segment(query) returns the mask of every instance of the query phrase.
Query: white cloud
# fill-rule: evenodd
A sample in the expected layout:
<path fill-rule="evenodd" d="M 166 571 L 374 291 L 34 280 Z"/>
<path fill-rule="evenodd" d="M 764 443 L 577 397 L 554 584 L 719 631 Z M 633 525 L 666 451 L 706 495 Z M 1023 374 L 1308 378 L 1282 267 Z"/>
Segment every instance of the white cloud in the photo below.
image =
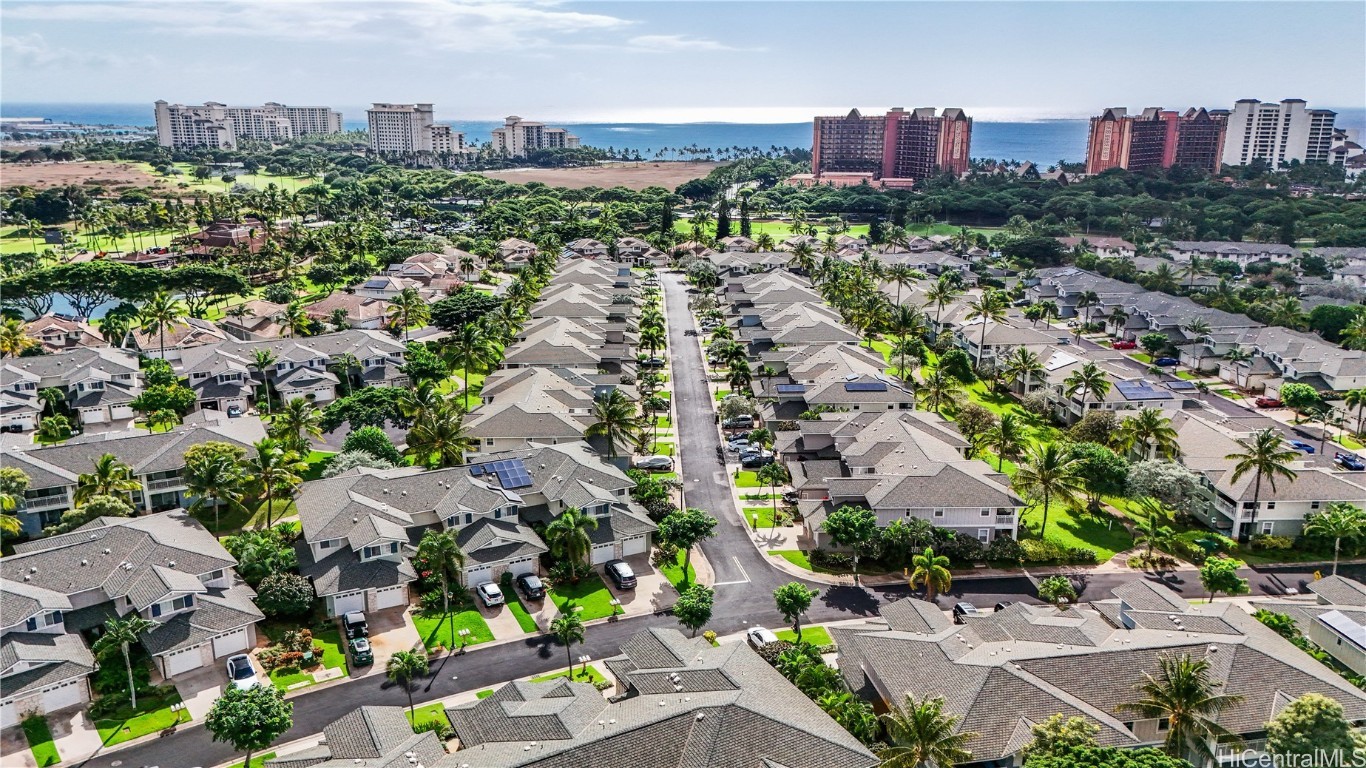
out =
<path fill-rule="evenodd" d="M 683 35 L 641 35 L 629 39 L 627 43 L 633 49 L 645 52 L 654 52 L 669 53 L 674 52 L 763 50 L 738 48 L 730 46 L 715 40 L 687 37 Z"/>
<path fill-rule="evenodd" d="M 0 38 L 0 45 L 6 65 L 28 70 L 69 66 L 92 68 L 126 67 L 132 65 L 147 65 L 155 62 L 155 58 L 147 55 L 128 56 L 97 50 L 85 50 L 53 47 L 42 34 L 31 33 L 20 35 L 6 35 Z"/>

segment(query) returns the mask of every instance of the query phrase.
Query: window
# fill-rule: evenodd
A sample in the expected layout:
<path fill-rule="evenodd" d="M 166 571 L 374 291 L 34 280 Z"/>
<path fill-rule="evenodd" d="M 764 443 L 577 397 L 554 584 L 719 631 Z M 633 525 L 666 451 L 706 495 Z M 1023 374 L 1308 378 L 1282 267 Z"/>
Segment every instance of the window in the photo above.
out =
<path fill-rule="evenodd" d="M 979 528 L 977 531 L 977 537 L 979 541 L 985 543 L 989 542 L 991 529 L 987 528 Z"/>
<path fill-rule="evenodd" d="M 324 540 L 318 543 L 318 545 L 320 550 L 325 550 L 331 548 L 335 545 L 335 540 Z"/>
<path fill-rule="evenodd" d="M 185 595 L 177 598 L 172 601 L 172 610 L 174 611 L 183 610 L 194 606 L 194 595 Z"/>
<path fill-rule="evenodd" d="M 1311 509 L 1315 510 L 1320 509 L 1321 503 L 1320 501 L 1311 501 Z"/>
<path fill-rule="evenodd" d="M 1159 732 L 1167 732 L 1170 728 L 1170 722 L 1168 718 L 1163 718 L 1158 720 L 1157 728 Z"/>
<path fill-rule="evenodd" d="M 980 510 L 981 517 L 987 517 L 992 515 L 992 510 L 989 508 L 984 508 Z"/>
<path fill-rule="evenodd" d="M 210 573 L 204 575 L 200 577 L 201 582 L 211 582 L 223 578 L 224 572 L 221 568 Z"/>
<path fill-rule="evenodd" d="M 1261 526 L 1261 534 L 1266 535 L 1271 535 L 1273 531 L 1273 523 L 1269 522 L 1263 522 Z"/>
<path fill-rule="evenodd" d="M 400 546 L 398 542 L 391 542 L 389 549 L 391 554 L 398 554 Z"/>
<path fill-rule="evenodd" d="M 933 516 L 936 518 L 941 518 L 945 516 L 945 510 L 941 508 L 933 509 Z"/>
<path fill-rule="evenodd" d="M 1274 510 L 1276 507 L 1276 502 L 1272 501 L 1266 503 L 1266 510 Z"/>
<path fill-rule="evenodd" d="M 372 546 L 365 546 L 362 552 L 362 559 L 368 559 L 377 557 L 383 553 L 383 547 L 376 545 Z"/>
<path fill-rule="evenodd" d="M 493 511 L 493 515 L 494 519 L 501 519 L 502 515 L 502 511 L 501 508 L 495 508 Z"/>

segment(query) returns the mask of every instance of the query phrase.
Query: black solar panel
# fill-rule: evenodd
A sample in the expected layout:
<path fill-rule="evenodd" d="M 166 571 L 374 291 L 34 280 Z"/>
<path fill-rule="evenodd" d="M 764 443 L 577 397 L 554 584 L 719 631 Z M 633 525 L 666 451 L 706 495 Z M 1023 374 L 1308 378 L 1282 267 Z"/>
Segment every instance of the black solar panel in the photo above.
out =
<path fill-rule="evenodd" d="M 797 394 L 804 393 L 807 389 L 806 385 L 796 384 L 780 384 L 775 387 L 777 393 L 782 394 Z"/>
<path fill-rule="evenodd" d="M 1116 388 L 1127 400 L 1132 401 L 1171 399 L 1172 395 L 1167 391 L 1157 389 L 1145 381 L 1125 381 L 1116 383 Z"/>
<path fill-rule="evenodd" d="M 846 382 L 844 385 L 845 390 L 849 392 L 884 392 L 888 390 L 888 385 L 884 382 Z"/>

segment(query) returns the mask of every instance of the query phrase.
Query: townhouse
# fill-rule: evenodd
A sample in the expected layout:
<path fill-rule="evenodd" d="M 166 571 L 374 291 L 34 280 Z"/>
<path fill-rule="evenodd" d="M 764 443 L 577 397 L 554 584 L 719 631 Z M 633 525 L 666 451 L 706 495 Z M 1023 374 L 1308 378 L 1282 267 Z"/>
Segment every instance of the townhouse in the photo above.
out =
<path fill-rule="evenodd" d="M 345 292 L 334 292 L 325 298 L 304 307 L 304 311 L 310 319 L 330 327 L 338 313 L 344 313 L 346 324 L 349 328 L 364 330 L 382 330 L 388 319 L 388 314 L 391 303 L 383 299 L 373 298 Z"/>
<path fill-rule="evenodd" d="M 1149 675 L 1158 675 L 1162 657 L 1187 656 L 1209 662 L 1209 673 L 1221 693 L 1236 698 L 1212 719 L 1244 742 L 1241 748 L 1253 755 L 1264 746 L 1265 725 L 1290 701 L 1311 692 L 1339 701 L 1349 722 L 1366 719 L 1366 696 L 1326 667 L 1314 661 L 1233 602 L 1193 605 L 1167 587 L 1139 580 L 1115 588 L 1109 598 L 1065 609 L 1016 603 L 996 612 L 965 617 L 963 624 L 955 624 L 932 603 L 908 598 L 886 606 L 878 619 L 830 630 L 840 649 L 838 668 L 852 691 L 878 706 L 903 705 L 907 694 L 919 701 L 944 696 L 944 710 L 961 717 L 954 730 L 973 733 L 971 766 L 1014 766 L 1022 763 L 1022 751 L 1032 740 L 1031 728 L 1056 714 L 1084 717 L 1100 727 L 1094 738 L 1102 746 L 1129 747 L 1158 746 L 1166 738 L 1166 722 L 1124 710 L 1137 699 L 1136 687 Z"/>
<path fill-rule="evenodd" d="M 1077 304 L 1086 293 L 1095 293 L 1102 305 L 1089 308 L 1092 318 L 1098 322 L 1108 316 L 1110 308 L 1122 304 L 1129 298 L 1144 293 L 1144 289 L 1137 285 L 1109 278 L 1075 267 L 1053 267 L 1038 270 L 1035 283 L 1028 288 L 1027 295 L 1033 304 L 1052 300 L 1058 307 L 1060 316 L 1065 319 L 1075 317 L 1086 312 L 1086 307 L 1079 313 Z"/>
<path fill-rule="evenodd" d="M 598 457 L 585 443 L 546 446 L 534 444 L 527 448 L 480 455 L 477 464 L 428 472 L 413 468 L 386 470 L 357 469 L 337 477 L 306 484 L 297 501 L 303 533 L 298 549 L 301 573 L 310 578 L 330 617 L 356 610 L 373 611 L 408 605 L 407 585 L 417 577 L 409 559 L 424 531 L 435 527 L 454 531 L 466 558 L 461 579 L 466 588 L 497 579 L 505 572 L 516 574 L 539 572 L 539 556 L 549 550 L 535 530 L 572 507 L 596 518 L 598 526 L 591 534 L 591 564 L 648 552 L 655 525 L 628 494 L 634 484 L 621 470 Z"/>
<path fill-rule="evenodd" d="M 1220 378 L 1241 388 L 1254 391 L 1265 391 L 1268 396 L 1276 397 L 1284 383 L 1305 383 L 1321 391 L 1345 391 L 1366 386 L 1366 352 L 1344 349 L 1315 335 L 1278 327 L 1258 327 L 1228 338 L 1224 352 L 1235 347 L 1251 354 L 1248 359 L 1218 360 Z"/>
<path fill-rule="evenodd" d="M 710 252 L 704 258 L 716 268 L 718 274 L 724 277 L 764 273 L 786 266 L 790 256 L 781 252 L 744 251 L 740 252 L 724 251 L 719 253 Z"/>
<path fill-rule="evenodd" d="M 72 508 L 80 474 L 90 473 L 95 462 L 107 453 L 132 467 L 132 474 L 142 487 L 128 494 L 134 510 L 156 512 L 183 507 L 189 499 L 184 478 L 184 452 L 191 446 L 212 441 L 224 442 L 249 450 L 254 442 L 267 436 L 261 424 L 257 419 L 226 419 L 221 421 L 183 425 L 168 432 L 121 431 L 79 436 L 60 444 L 44 447 L 22 442 L 6 443 L 6 464 L 24 471 L 30 477 L 30 484 L 17 511 L 22 530 L 31 536 L 39 534 L 44 527 L 56 524 L 64 512 Z"/>
<path fill-rule="evenodd" d="M 91 697 L 87 677 L 96 666 L 83 638 L 96 638 L 107 620 L 137 614 L 157 625 L 139 639 L 160 675 L 167 679 L 210 665 L 228 655 L 244 652 L 256 646 L 255 623 L 264 617 L 252 602 L 255 593 L 235 576 L 235 561 L 206 529 L 182 511 L 134 518 L 101 518 L 67 534 L 16 544 L 15 554 L 0 560 L 0 593 L 4 600 L 5 627 L 0 628 L 0 675 L 4 691 L 0 700 L 0 728 L 15 724 L 30 711 L 44 713 L 87 703 Z"/>
<path fill-rule="evenodd" d="M 210 321 L 186 317 L 162 332 L 154 333 L 147 329 L 137 328 L 129 334 L 128 346 L 144 356 L 161 358 L 175 365 L 193 350 L 227 341 L 231 338 L 227 333 Z"/>
<path fill-rule="evenodd" d="M 910 245 L 905 251 L 897 250 L 890 250 L 891 246 L 880 246 L 872 251 L 880 262 L 887 266 L 903 265 L 933 276 L 951 272 L 959 274 L 963 278 L 966 285 L 976 285 L 976 276 L 971 270 L 971 262 L 958 256 L 937 250 L 916 249 L 916 245 Z M 925 245 L 929 242 L 916 237 Z"/>
<path fill-rule="evenodd" d="M 757 243 L 751 238 L 739 235 L 734 235 L 718 239 L 718 244 L 723 252 L 732 253 L 745 253 L 757 250 Z"/>
<path fill-rule="evenodd" d="M 812 302 L 804 302 L 784 305 L 766 303 L 751 310 L 741 310 L 736 313 L 734 335 L 735 340 L 747 345 L 754 356 L 774 347 L 801 344 L 841 344 L 853 346 L 861 343 L 861 337 L 844 325 L 838 311 L 826 305 Z"/>
<path fill-rule="evenodd" d="M 219 327 L 232 337 L 239 340 L 252 341 L 280 338 L 288 333 L 282 322 L 288 309 L 287 305 L 267 301 L 263 299 L 255 299 L 233 307 L 233 314 L 227 315 L 219 322 Z"/>
<path fill-rule="evenodd" d="M 1071 333 L 1052 329 L 1047 331 L 1021 326 L 1008 322 L 997 322 L 976 318 L 955 324 L 954 333 L 955 341 L 967 354 L 975 364 L 996 364 L 1014 348 L 1026 348 L 1043 356 L 1049 348 L 1071 343 Z"/>
<path fill-rule="evenodd" d="M 1094 253 L 1098 256 L 1105 258 L 1131 258 L 1136 255 L 1136 247 L 1128 241 L 1121 238 L 1098 236 L 1070 236 L 1056 238 L 1060 244 L 1069 249 L 1080 249 Z"/>
<path fill-rule="evenodd" d="M 1193 257 L 1208 261 L 1217 260 L 1231 261 L 1243 268 L 1258 262 L 1266 262 L 1285 265 L 1290 264 L 1298 258 L 1300 253 L 1295 247 L 1278 243 L 1259 243 L 1224 241 L 1172 241 L 1168 252 L 1177 263 L 1188 263 Z"/>
<path fill-rule="evenodd" d="M 143 389 L 138 357 L 128 351 L 107 347 L 80 347 L 55 354 L 12 358 L 0 362 L 0 427 L 9 432 L 28 432 L 36 429 L 44 404 L 38 398 L 40 391 L 50 388 L 60 390 L 64 397 L 62 405 L 75 415 L 73 421 L 88 429 L 100 425 L 130 424 L 135 414 L 130 404 Z"/>
<path fill-rule="evenodd" d="M 108 346 L 108 342 L 103 338 L 95 327 L 75 317 L 52 314 L 48 314 L 36 318 L 23 326 L 24 332 L 30 339 L 40 344 L 46 354 L 56 354 L 75 348 L 98 347 Z"/>
<path fill-rule="evenodd" d="M 517 238 L 509 238 L 499 242 L 496 253 L 496 258 L 501 261 L 505 270 L 517 271 L 527 266 L 538 253 L 538 248 L 531 242 Z"/>
<path fill-rule="evenodd" d="M 1040 355 L 1045 370 L 1027 383 L 1017 376 L 1015 383 L 1024 394 L 1043 390 L 1053 408 L 1054 418 L 1065 424 L 1073 424 L 1083 419 L 1086 413 L 1102 410 L 1116 411 L 1122 417 L 1143 409 L 1159 409 L 1168 417 L 1187 408 L 1199 408 L 1198 401 L 1192 397 L 1194 387 L 1189 382 L 1152 380 L 1130 367 L 1120 363 L 1121 356 L 1114 352 L 1100 352 L 1070 346 L 1050 350 Z M 1111 385 L 1106 393 L 1098 398 L 1091 392 L 1067 394 L 1067 379 L 1088 364 L 1096 364 Z"/>
<path fill-rule="evenodd" d="M 1296 596 L 1278 599 L 1256 601 L 1252 605 L 1256 608 L 1290 616 L 1302 634 L 1356 674 L 1366 676 L 1366 585 L 1343 576 L 1333 575 L 1309 582 L 1307 588 L 1312 595 L 1303 598 Z"/>
<path fill-rule="evenodd" d="M 590 238 L 580 238 L 566 244 L 561 255 L 566 258 L 577 258 L 593 260 L 606 258 L 610 252 L 608 246 L 600 241 Z"/>
<path fill-rule="evenodd" d="M 532 443 L 557 444 L 582 440 L 586 429 L 593 423 L 594 401 L 618 389 L 633 401 L 638 397 L 633 387 L 620 385 L 620 375 L 599 374 L 595 371 L 564 368 L 529 367 L 493 371 L 485 380 L 479 405 L 464 420 L 465 429 L 473 440 L 470 451 L 484 453 L 524 447 Z"/>
<path fill-rule="evenodd" d="M 431 298 L 431 292 L 427 288 L 427 284 L 415 279 L 386 274 L 381 274 L 370 278 L 352 288 L 355 294 L 362 297 L 387 301 L 392 301 L 407 289 L 417 290 L 427 298 Z"/>
<path fill-rule="evenodd" d="M 659 267 L 667 266 L 669 255 L 656 248 L 648 242 L 638 237 L 628 236 L 619 238 L 615 243 L 616 251 L 616 261 L 640 267 L 650 266 Z"/>
<path fill-rule="evenodd" d="M 635 337 L 614 324 L 601 323 L 585 318 L 557 317 L 544 317 L 528 321 L 519 331 L 514 341 L 507 346 L 500 367 L 507 369 L 539 366 L 582 369 L 618 374 L 635 372 Z"/>

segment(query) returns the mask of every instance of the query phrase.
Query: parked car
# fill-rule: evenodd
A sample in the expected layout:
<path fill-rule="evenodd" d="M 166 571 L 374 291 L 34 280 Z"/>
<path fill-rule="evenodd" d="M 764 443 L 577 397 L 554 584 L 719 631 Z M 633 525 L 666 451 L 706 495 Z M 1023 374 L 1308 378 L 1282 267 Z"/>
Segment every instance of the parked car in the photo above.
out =
<path fill-rule="evenodd" d="M 965 616 L 976 616 L 980 615 L 980 611 L 972 604 L 967 602 L 957 602 L 952 610 L 953 619 L 955 623 L 960 624 L 964 623 Z"/>
<path fill-rule="evenodd" d="M 544 584 L 536 574 L 522 574 L 516 578 L 516 585 L 526 599 L 533 601 L 539 601 L 544 599 L 546 592 Z"/>
<path fill-rule="evenodd" d="M 646 359 L 639 361 L 639 367 L 644 368 L 662 368 L 666 365 L 663 359 L 656 357 Z"/>
<path fill-rule="evenodd" d="M 782 501 L 788 504 L 796 505 L 800 498 L 796 491 L 790 491 L 782 493 Z"/>
<path fill-rule="evenodd" d="M 771 630 L 761 627 L 752 627 L 746 633 L 746 638 L 748 642 L 753 648 L 758 649 L 774 643 L 778 642 L 778 637 Z"/>
<path fill-rule="evenodd" d="M 366 637 L 358 637 L 351 640 L 348 646 L 351 654 L 352 663 L 356 666 L 366 666 L 373 663 L 373 653 L 370 645 Z"/>
<path fill-rule="evenodd" d="M 240 689 L 248 689 L 260 685 L 249 657 L 245 654 L 238 654 L 228 658 L 226 662 L 227 676 L 233 686 Z"/>
<path fill-rule="evenodd" d="M 726 450 L 733 452 L 737 452 L 744 453 L 747 449 L 751 447 L 748 439 L 739 439 L 730 441 L 726 445 Z"/>
<path fill-rule="evenodd" d="M 498 585 L 490 581 L 479 584 L 476 588 L 476 593 L 485 607 L 490 608 L 495 606 L 504 604 L 504 597 Z"/>
<path fill-rule="evenodd" d="M 1315 454 L 1315 448 L 1310 444 L 1300 440 L 1289 440 L 1289 445 L 1293 448 L 1309 454 Z"/>
<path fill-rule="evenodd" d="M 722 423 L 722 427 L 726 429 L 751 429 L 754 425 L 754 415 L 741 415 L 726 419 Z"/>
<path fill-rule="evenodd" d="M 1255 403 L 1256 407 L 1263 408 L 1278 408 L 1283 407 L 1282 401 L 1278 399 L 1263 396 L 1256 398 Z"/>
<path fill-rule="evenodd" d="M 771 452 L 766 451 L 756 454 L 748 454 L 741 457 L 741 466 L 747 469 L 756 469 L 765 466 L 774 462 L 775 460 Z"/>
<path fill-rule="evenodd" d="M 229 418 L 237 418 L 243 416 L 243 410 L 241 406 L 235 405 L 231 405 L 226 409 L 226 413 Z"/>
<path fill-rule="evenodd" d="M 1118 350 L 1132 350 L 1137 348 L 1136 342 L 1128 340 L 1118 340 L 1112 343 L 1112 348 Z"/>
<path fill-rule="evenodd" d="M 1366 470 L 1366 462 L 1364 462 L 1357 455 L 1348 453 L 1336 452 L 1334 459 L 1336 463 L 1349 470 L 1354 471 L 1361 471 Z"/>
<path fill-rule="evenodd" d="M 368 636 L 368 628 L 364 612 L 354 611 L 345 614 L 342 619 L 342 623 L 347 639 L 351 639 Z"/>
<path fill-rule="evenodd" d="M 1177 358 L 1167 357 L 1158 357 L 1153 360 L 1153 364 L 1160 367 L 1169 367 L 1178 365 L 1179 361 Z"/>
<path fill-rule="evenodd" d="M 731 435 L 728 439 L 727 442 L 733 445 L 742 442 L 748 442 L 751 432 L 740 432 Z"/>
<path fill-rule="evenodd" d="M 631 464 L 632 468 L 650 471 L 667 471 L 671 469 L 673 465 L 672 459 L 667 456 L 652 455 L 633 458 Z"/>
<path fill-rule="evenodd" d="M 607 563 L 605 567 L 605 571 L 619 589 L 634 589 L 637 584 L 637 578 L 630 566 L 625 561 L 619 560 L 612 560 Z"/>

